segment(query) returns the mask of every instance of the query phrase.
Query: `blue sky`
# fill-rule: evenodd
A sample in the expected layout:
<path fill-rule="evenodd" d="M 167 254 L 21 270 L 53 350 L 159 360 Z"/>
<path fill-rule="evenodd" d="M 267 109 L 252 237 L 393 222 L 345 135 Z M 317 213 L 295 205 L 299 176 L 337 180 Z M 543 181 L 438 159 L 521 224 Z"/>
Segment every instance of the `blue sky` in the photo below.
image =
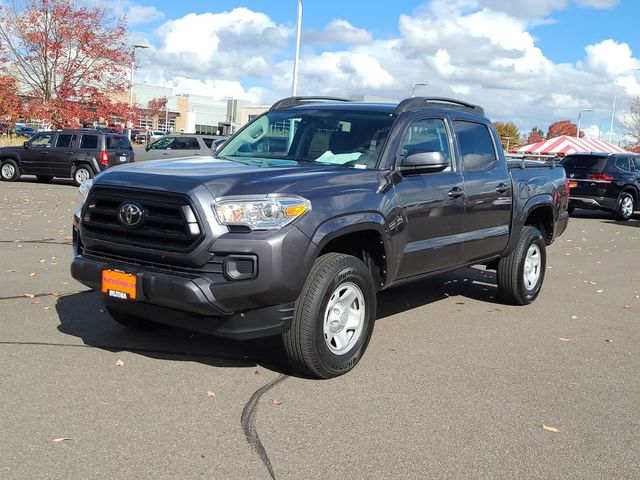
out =
<path fill-rule="evenodd" d="M 346 0 L 304 0 L 303 41 L 300 71 L 300 94 L 366 94 L 389 98 L 405 97 L 413 81 L 431 81 L 426 93 L 460 97 L 483 104 L 493 119 L 512 120 L 523 130 L 567 118 L 574 121 L 581 108 L 594 110 L 583 115 L 583 123 L 594 137 L 608 129 L 614 86 L 620 97 L 616 114 L 616 138 L 622 139 L 625 110 L 629 97 L 640 95 L 640 49 L 637 22 L 640 17 L 640 1 L 634 0 L 433 0 L 360 1 Z M 140 54 L 138 78 L 148 83 L 167 84 L 184 93 L 200 93 L 221 98 L 232 96 L 264 104 L 289 93 L 297 6 L 297 0 L 272 0 L 158 1 L 116 0 L 122 12 L 129 12 L 131 41 L 144 41 L 154 47 Z"/>

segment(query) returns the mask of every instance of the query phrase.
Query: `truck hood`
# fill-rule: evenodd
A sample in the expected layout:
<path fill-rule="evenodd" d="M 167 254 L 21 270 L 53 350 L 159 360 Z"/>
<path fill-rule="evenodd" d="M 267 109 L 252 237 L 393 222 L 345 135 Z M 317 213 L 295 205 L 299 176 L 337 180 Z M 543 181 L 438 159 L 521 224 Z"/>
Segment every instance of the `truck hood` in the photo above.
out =
<path fill-rule="evenodd" d="M 362 182 L 354 182 L 354 177 L 363 176 L 376 178 L 375 171 L 360 170 L 339 166 L 306 164 L 288 160 L 271 160 L 251 158 L 243 159 L 244 163 L 211 157 L 190 157 L 181 159 L 140 162 L 114 167 L 96 176 L 96 184 L 142 188 L 179 193 L 188 193 L 204 185 L 214 197 L 233 195 L 244 195 L 294 192 L 301 194 L 310 189 L 323 189 L 330 185 L 334 187 L 353 185 Z M 308 185 L 300 186 L 301 181 Z"/>

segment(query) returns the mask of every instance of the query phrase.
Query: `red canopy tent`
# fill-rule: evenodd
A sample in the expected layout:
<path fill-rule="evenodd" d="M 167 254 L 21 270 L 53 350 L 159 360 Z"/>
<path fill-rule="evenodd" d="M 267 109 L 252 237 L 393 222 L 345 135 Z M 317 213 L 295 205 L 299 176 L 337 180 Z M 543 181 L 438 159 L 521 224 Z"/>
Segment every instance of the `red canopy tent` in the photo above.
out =
<path fill-rule="evenodd" d="M 594 152 L 601 153 L 629 153 L 627 150 L 602 140 L 590 140 L 583 138 L 578 138 L 564 135 L 521 147 L 515 150 L 515 153 L 527 154 L 550 155 L 555 155 L 562 156 L 573 153 L 590 153 Z"/>

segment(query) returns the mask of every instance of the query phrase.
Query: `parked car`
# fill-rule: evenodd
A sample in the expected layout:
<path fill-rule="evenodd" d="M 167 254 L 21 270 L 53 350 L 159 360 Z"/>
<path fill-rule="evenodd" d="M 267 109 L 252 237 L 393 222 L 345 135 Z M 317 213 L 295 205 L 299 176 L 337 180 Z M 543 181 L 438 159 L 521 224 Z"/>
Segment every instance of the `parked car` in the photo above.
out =
<path fill-rule="evenodd" d="M 227 139 L 214 136 L 190 134 L 178 134 L 165 136 L 142 148 L 136 150 L 136 159 L 139 161 L 164 159 L 195 156 L 208 156 L 212 155 L 212 149 L 214 142 L 219 141 L 223 142 Z"/>
<path fill-rule="evenodd" d="M 15 125 L 14 131 L 16 136 L 21 136 L 26 138 L 30 138 L 37 133 L 35 131 L 33 128 L 27 126 L 21 125 Z"/>
<path fill-rule="evenodd" d="M 25 174 L 35 175 L 39 181 L 45 182 L 50 181 L 55 177 L 62 178 L 72 178 L 77 185 L 112 166 L 133 162 L 134 154 L 130 143 L 126 136 L 120 134 L 99 132 L 95 130 L 83 129 L 79 130 L 65 130 L 37 133 L 21 147 L 10 147 L 0 148 L 0 178 L 5 181 L 15 181 Z"/>
<path fill-rule="evenodd" d="M 74 216 L 72 277 L 103 294 L 107 310 L 116 321 L 130 328 L 147 328 L 162 323 L 239 339 L 281 335 L 285 352 L 295 368 L 321 379 L 341 375 L 356 366 L 369 342 L 376 317 L 376 291 L 462 267 L 480 263 L 497 270 L 497 285 L 506 302 L 523 305 L 533 302 L 540 292 L 546 269 L 546 247 L 566 229 L 568 193 L 564 169 L 552 163 L 506 162 L 497 132 L 480 107 L 452 99 L 410 97 L 397 105 L 353 102 L 347 100 L 295 97 L 279 101 L 228 140 L 215 157 L 131 164 L 107 172 L 80 188 L 88 198 Z"/>
<path fill-rule="evenodd" d="M 628 153 L 592 153 L 590 154 L 577 154 L 567 155 L 562 162 L 569 180 L 570 190 L 569 212 L 572 213 L 576 208 L 605 210 L 612 213 L 616 220 L 629 221 L 639 204 L 640 192 L 640 155 Z"/>

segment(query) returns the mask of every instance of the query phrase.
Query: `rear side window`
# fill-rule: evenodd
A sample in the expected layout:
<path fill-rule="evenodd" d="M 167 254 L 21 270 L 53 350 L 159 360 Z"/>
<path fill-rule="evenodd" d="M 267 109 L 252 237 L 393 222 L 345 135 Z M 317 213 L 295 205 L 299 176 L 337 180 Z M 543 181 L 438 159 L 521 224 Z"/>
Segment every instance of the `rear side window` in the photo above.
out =
<path fill-rule="evenodd" d="M 74 142 L 75 136 L 76 135 L 68 134 L 59 134 L 57 139 L 56 146 L 58 148 L 67 148 L 71 147 Z"/>
<path fill-rule="evenodd" d="M 96 135 L 83 135 L 81 139 L 80 148 L 83 149 L 94 149 L 94 150 L 98 148 L 98 136 Z"/>
<path fill-rule="evenodd" d="M 132 149 L 131 145 L 127 137 L 121 136 L 106 136 L 106 148 L 109 150 L 124 150 L 122 149 L 130 150 Z"/>
<path fill-rule="evenodd" d="M 213 138 L 203 138 L 203 141 L 207 147 L 207 148 L 211 148 L 212 145 L 214 140 Z"/>
<path fill-rule="evenodd" d="M 198 142 L 195 137 L 177 137 L 174 143 L 172 148 L 178 150 L 198 150 L 200 147 Z"/>
<path fill-rule="evenodd" d="M 616 168 L 618 168 L 618 169 L 626 172 L 630 172 L 631 171 L 628 158 L 616 158 L 615 163 Z"/>
<path fill-rule="evenodd" d="M 464 171 L 468 172 L 477 171 L 485 171 L 491 169 L 497 162 L 497 157 L 493 141 L 489 129 L 484 124 L 458 120 L 454 122 L 454 129 L 460 146 Z"/>
<path fill-rule="evenodd" d="M 566 171 L 586 171 L 596 173 L 603 173 L 607 164 L 607 158 L 593 155 L 569 155 L 561 162 Z"/>
<path fill-rule="evenodd" d="M 632 162 L 635 166 L 635 170 L 636 172 L 640 172 L 640 157 L 634 157 L 630 160 L 632 160 Z"/>

